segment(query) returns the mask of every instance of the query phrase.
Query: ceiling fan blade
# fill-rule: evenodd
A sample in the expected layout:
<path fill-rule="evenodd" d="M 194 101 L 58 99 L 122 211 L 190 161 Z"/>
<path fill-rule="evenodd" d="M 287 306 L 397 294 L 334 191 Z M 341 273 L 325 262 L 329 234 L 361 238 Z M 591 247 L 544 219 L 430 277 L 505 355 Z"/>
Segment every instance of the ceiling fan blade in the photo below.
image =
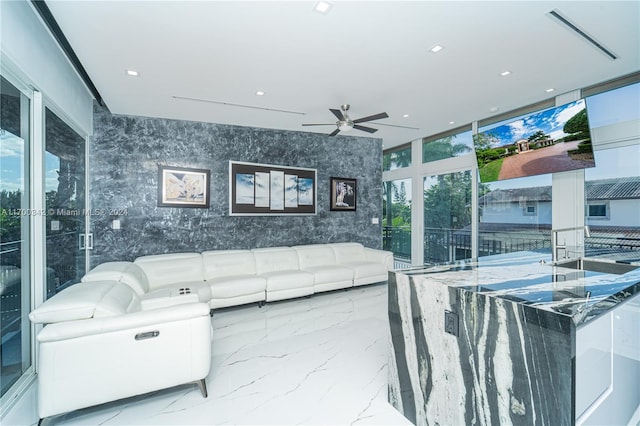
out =
<path fill-rule="evenodd" d="M 353 120 L 354 123 L 359 123 L 364 122 L 371 121 L 388 117 L 388 114 L 385 112 L 381 113 Z"/>
<path fill-rule="evenodd" d="M 359 125 L 355 124 L 357 125 L 352 126 L 356 129 L 370 133 L 374 133 L 378 131 L 378 129 L 376 129 Z"/>
<path fill-rule="evenodd" d="M 331 134 L 330 132 L 329 136 L 333 136 L 337 135 L 340 131 L 341 130 L 338 129 L 334 130 Z"/>
<path fill-rule="evenodd" d="M 335 109 L 329 109 L 338 119 L 338 120 L 342 121 L 346 120 L 341 110 Z"/>
<path fill-rule="evenodd" d="M 331 125 L 335 126 L 335 123 L 305 123 L 307 124 L 302 124 L 302 126 L 316 126 Z"/>

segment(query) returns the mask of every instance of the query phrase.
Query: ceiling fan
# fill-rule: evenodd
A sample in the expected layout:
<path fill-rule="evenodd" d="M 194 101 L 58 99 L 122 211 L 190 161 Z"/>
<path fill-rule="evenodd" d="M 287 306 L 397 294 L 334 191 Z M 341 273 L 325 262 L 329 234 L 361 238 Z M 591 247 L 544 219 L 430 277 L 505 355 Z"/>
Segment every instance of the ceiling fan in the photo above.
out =
<path fill-rule="evenodd" d="M 384 112 L 353 120 L 348 116 L 349 104 L 341 105 L 341 110 L 335 109 L 328 109 L 339 119 L 335 124 L 338 128 L 328 135 L 331 136 L 335 136 L 341 131 L 350 131 L 352 128 L 370 133 L 375 133 L 378 129 L 373 128 L 360 125 L 360 123 L 371 121 L 388 117 L 388 113 Z M 302 124 L 302 126 L 311 126 L 334 125 L 334 123 L 318 123 L 314 124 Z"/>

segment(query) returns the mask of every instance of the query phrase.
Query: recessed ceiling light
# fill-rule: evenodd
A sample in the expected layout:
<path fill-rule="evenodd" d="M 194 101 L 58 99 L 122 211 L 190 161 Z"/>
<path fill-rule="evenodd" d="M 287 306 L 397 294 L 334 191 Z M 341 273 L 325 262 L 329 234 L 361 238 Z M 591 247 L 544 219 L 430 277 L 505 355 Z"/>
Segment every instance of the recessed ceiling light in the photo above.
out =
<path fill-rule="evenodd" d="M 409 116 L 409 114 L 404 114 L 403 116 L 404 118 L 408 118 Z"/>
<path fill-rule="evenodd" d="M 554 90 L 556 89 L 552 88 L 549 88 L 544 91 L 548 93 L 555 91 Z"/>
<path fill-rule="evenodd" d="M 324 14 L 328 13 L 332 6 L 332 4 L 328 2 L 324 1 L 319 1 L 315 4 L 314 9 L 314 11 Z"/>
<path fill-rule="evenodd" d="M 499 74 L 502 76 L 506 76 L 511 74 L 511 72 L 507 70 L 504 71 Z"/>
<path fill-rule="evenodd" d="M 490 110 L 488 111 L 492 112 L 496 112 L 500 109 L 499 108 L 495 106 L 488 109 Z"/>
<path fill-rule="evenodd" d="M 451 125 L 455 124 L 455 121 L 450 121 L 449 124 Z"/>
<path fill-rule="evenodd" d="M 436 45 L 430 49 L 431 52 L 436 53 L 444 49 L 444 47 L 440 45 Z"/>
<path fill-rule="evenodd" d="M 133 70 L 126 70 L 126 73 L 127 75 L 136 77 L 140 75 L 139 74 L 137 71 Z"/>
<path fill-rule="evenodd" d="M 266 93 L 263 91 L 257 91 L 256 94 L 258 96 L 262 96 Z"/>

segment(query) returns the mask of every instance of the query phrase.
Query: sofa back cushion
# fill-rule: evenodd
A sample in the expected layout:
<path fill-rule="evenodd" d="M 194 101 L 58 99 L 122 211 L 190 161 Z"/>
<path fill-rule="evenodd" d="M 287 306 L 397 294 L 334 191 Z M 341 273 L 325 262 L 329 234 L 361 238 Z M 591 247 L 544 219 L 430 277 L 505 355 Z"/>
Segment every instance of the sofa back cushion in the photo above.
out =
<path fill-rule="evenodd" d="M 209 279 L 221 277 L 244 275 L 256 275 L 256 269 L 254 255 L 250 250 L 221 250 L 217 251 L 207 251 L 202 253 L 204 268 L 205 279 Z"/>
<path fill-rule="evenodd" d="M 150 286 L 147 276 L 143 269 L 137 264 L 131 262 L 123 272 L 119 281 L 130 286 L 138 295 L 142 295 L 149 292 Z"/>
<path fill-rule="evenodd" d="M 351 262 L 358 262 L 365 261 L 366 257 L 363 244 L 357 243 L 334 243 L 332 244 L 328 244 L 332 249 L 336 257 L 336 262 L 339 264 L 347 264 Z"/>
<path fill-rule="evenodd" d="M 321 266 L 328 266 L 336 264 L 336 259 L 334 251 L 329 246 L 322 244 L 318 244 L 316 245 L 304 245 L 291 247 L 297 252 L 300 266 L 300 268 L 304 270 L 305 268 Z"/>
<path fill-rule="evenodd" d="M 204 281 L 204 271 L 201 253 L 174 253 L 172 254 L 150 255 L 140 257 L 134 260 L 134 264 L 138 265 L 144 272 L 148 280 L 150 289 L 152 289 L 176 283 Z"/>
<path fill-rule="evenodd" d="M 46 301 L 30 313 L 29 317 L 32 322 L 45 324 L 125 314 L 131 312 L 139 311 L 141 306 L 140 300 L 133 290 L 125 284 L 114 281 L 91 281 L 70 286 Z"/>
<path fill-rule="evenodd" d="M 296 251 L 288 247 L 276 247 L 272 248 L 252 249 L 255 258 L 256 270 L 257 275 L 269 272 L 291 270 L 300 270 L 299 266 L 298 257 Z"/>
<path fill-rule="evenodd" d="M 145 273 L 140 267 L 132 262 L 122 261 L 117 261 L 113 262 L 106 262 L 101 264 L 94 268 L 82 277 L 81 281 L 83 282 L 112 280 L 122 282 L 128 285 L 139 295 L 146 294 L 149 290 L 149 284 Z"/>

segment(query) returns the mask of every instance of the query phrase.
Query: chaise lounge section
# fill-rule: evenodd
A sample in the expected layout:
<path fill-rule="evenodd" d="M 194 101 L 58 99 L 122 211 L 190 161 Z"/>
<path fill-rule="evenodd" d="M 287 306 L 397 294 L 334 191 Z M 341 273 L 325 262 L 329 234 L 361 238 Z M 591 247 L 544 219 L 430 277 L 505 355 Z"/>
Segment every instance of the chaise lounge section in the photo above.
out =
<path fill-rule="evenodd" d="M 76 284 L 53 296 L 28 315 L 33 323 L 46 325 L 37 335 L 39 346 L 38 371 L 38 411 L 40 419 L 115 400 L 192 382 L 198 383 L 203 395 L 207 396 L 205 380 L 211 366 L 212 334 L 209 306 L 204 303 L 186 303 L 145 310 L 136 292 L 128 285 L 112 280 Z"/>

